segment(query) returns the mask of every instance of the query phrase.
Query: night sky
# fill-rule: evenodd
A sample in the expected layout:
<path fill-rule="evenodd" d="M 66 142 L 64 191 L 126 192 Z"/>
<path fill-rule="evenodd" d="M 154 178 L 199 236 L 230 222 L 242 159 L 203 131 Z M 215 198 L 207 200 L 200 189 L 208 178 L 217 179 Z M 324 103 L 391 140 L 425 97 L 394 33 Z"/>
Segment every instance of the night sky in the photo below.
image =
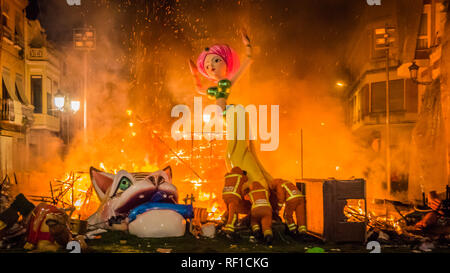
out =
<path fill-rule="evenodd" d="M 270 48 L 269 54 L 280 55 L 279 69 L 284 71 L 292 69 L 283 67 L 283 63 L 295 60 L 293 71 L 299 78 L 310 72 L 316 73 L 325 70 L 334 70 L 339 59 L 340 53 L 348 38 L 348 34 L 359 18 L 358 12 L 366 3 L 362 0 L 347 0 L 343 1 L 329 0 L 312 1 L 296 0 L 222 1 L 212 0 L 172 1 L 147 1 L 152 6 L 180 6 L 179 10 L 165 15 L 168 21 L 182 13 L 185 19 L 180 24 L 186 24 L 182 28 L 187 40 L 197 38 L 187 24 L 191 23 L 196 26 L 199 31 L 203 30 L 214 29 L 214 24 L 229 24 L 230 20 L 235 21 L 245 21 L 250 23 L 250 35 L 256 38 L 263 36 L 272 37 L 272 40 L 266 39 L 263 44 Z M 72 27 L 82 26 L 86 22 L 91 25 L 107 23 L 110 29 L 98 33 L 99 40 L 105 37 L 113 38 L 118 45 L 122 44 L 126 49 L 130 45 L 121 41 L 131 37 L 133 27 L 136 23 L 139 15 L 136 11 L 146 1 L 112 1 L 102 0 L 82 1 L 82 7 L 70 7 L 63 0 L 40 0 L 38 5 L 40 12 L 38 17 L 48 34 L 48 38 L 60 44 L 71 41 Z M 324 61 L 318 61 L 315 53 L 334 52 Z M 190 14 L 195 14 L 206 20 L 197 22 L 193 20 L 188 23 Z M 264 27 L 264 33 L 256 33 L 259 25 Z M 216 14 L 220 21 L 212 21 L 211 14 Z M 155 28 L 155 22 L 148 22 L 151 27 Z M 236 30 L 241 26 L 235 25 Z M 255 43 L 259 41 L 254 39 Z"/>

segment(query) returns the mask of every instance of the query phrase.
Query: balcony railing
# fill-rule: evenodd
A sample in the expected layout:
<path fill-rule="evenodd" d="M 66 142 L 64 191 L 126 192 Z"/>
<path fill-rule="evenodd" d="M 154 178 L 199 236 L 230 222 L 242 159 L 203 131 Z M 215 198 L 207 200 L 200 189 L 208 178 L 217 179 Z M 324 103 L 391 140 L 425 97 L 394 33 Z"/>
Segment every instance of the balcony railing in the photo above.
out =
<path fill-rule="evenodd" d="M 38 114 L 34 113 L 34 118 L 32 126 L 33 129 L 46 129 L 51 131 L 58 132 L 60 129 L 60 121 L 59 117 L 56 117 L 45 114 Z"/>
<path fill-rule="evenodd" d="M 45 55 L 45 49 L 43 48 L 30 48 L 29 51 L 29 58 L 32 59 L 44 59 Z"/>
<path fill-rule="evenodd" d="M 24 47 L 24 40 L 23 36 L 17 35 L 15 37 L 15 46 L 21 49 L 25 48 Z"/>
<path fill-rule="evenodd" d="M 14 121 L 15 119 L 14 105 L 14 101 L 11 99 L 1 99 L 1 120 L 4 121 Z"/>
<path fill-rule="evenodd" d="M 2 28 L 3 26 L 3 38 L 7 40 L 11 43 L 13 43 L 13 33 L 11 29 L 7 26 L 3 25 Z"/>

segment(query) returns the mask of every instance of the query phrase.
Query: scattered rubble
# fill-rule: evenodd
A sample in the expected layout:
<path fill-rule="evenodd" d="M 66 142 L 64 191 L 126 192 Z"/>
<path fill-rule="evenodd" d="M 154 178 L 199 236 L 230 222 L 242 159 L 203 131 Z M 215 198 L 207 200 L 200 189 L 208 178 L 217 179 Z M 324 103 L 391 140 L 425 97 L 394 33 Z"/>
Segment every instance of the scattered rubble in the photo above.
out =
<path fill-rule="evenodd" d="M 157 248 L 157 250 L 156 251 L 160 253 L 171 253 L 172 251 L 172 249 L 162 248 Z"/>

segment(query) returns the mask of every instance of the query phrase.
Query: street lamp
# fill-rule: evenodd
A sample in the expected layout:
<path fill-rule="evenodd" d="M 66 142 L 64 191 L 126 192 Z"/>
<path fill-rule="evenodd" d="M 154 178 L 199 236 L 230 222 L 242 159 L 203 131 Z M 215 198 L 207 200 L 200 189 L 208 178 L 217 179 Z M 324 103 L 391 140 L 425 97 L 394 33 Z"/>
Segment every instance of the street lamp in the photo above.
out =
<path fill-rule="evenodd" d="M 418 74 L 419 66 L 413 61 L 411 66 L 408 67 L 408 68 L 410 72 L 410 77 L 413 82 L 417 84 L 425 85 L 429 85 L 432 84 L 432 81 L 424 82 L 418 81 Z"/>
<path fill-rule="evenodd" d="M 71 109 L 73 112 L 74 113 L 78 112 L 80 108 L 80 101 L 76 100 L 72 100 L 70 104 L 71 105 Z"/>
<path fill-rule="evenodd" d="M 74 29 L 73 30 L 73 34 L 74 48 L 80 50 L 87 51 L 94 50 L 96 46 L 96 33 L 95 29 L 91 28 L 76 28 Z"/>
<path fill-rule="evenodd" d="M 87 91 L 88 69 L 88 52 L 96 49 L 96 32 L 94 28 L 88 27 L 83 28 L 77 28 L 73 29 L 73 41 L 75 49 L 80 50 L 84 52 L 84 70 L 83 93 L 83 124 L 84 138 L 85 144 L 87 141 Z"/>
<path fill-rule="evenodd" d="M 63 111 L 63 110 L 65 103 L 65 98 L 63 94 L 59 91 L 58 92 L 54 98 L 54 103 L 57 109 L 61 111 Z"/>
<path fill-rule="evenodd" d="M 390 48 L 395 41 L 395 28 L 391 27 L 386 24 L 385 27 L 375 29 L 375 50 L 385 50 L 385 58 L 386 68 L 385 66 L 386 74 L 386 90 L 385 94 L 386 116 L 385 122 L 386 142 L 386 177 L 387 189 L 386 193 L 390 198 L 391 188 L 391 168 L 390 141 L 390 99 L 389 81 L 390 59 L 389 61 Z"/>
<path fill-rule="evenodd" d="M 54 103 L 57 109 L 58 110 L 63 113 L 66 113 L 67 127 L 67 142 L 69 145 L 70 141 L 70 118 L 69 114 L 70 109 L 73 114 L 74 114 L 78 112 L 80 108 L 81 104 L 80 101 L 76 100 L 70 100 L 68 97 L 67 101 L 65 97 L 59 89 L 57 93 L 54 98 Z M 62 123 L 62 118 L 61 121 Z"/>

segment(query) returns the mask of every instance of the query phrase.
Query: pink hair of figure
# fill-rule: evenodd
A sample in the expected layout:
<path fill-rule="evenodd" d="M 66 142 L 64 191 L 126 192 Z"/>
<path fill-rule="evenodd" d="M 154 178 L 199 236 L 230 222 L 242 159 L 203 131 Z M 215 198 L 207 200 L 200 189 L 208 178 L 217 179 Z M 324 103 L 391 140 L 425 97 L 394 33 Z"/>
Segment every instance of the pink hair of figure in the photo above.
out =
<path fill-rule="evenodd" d="M 225 61 L 227 68 L 227 73 L 226 78 L 230 78 L 236 73 L 239 68 L 240 64 L 239 58 L 237 53 L 227 45 L 217 44 L 205 49 L 199 56 L 197 60 L 197 66 L 200 73 L 204 76 L 209 79 L 213 80 L 215 79 L 210 78 L 207 73 L 205 68 L 204 63 L 206 56 L 210 54 L 215 54 L 221 57 Z"/>

